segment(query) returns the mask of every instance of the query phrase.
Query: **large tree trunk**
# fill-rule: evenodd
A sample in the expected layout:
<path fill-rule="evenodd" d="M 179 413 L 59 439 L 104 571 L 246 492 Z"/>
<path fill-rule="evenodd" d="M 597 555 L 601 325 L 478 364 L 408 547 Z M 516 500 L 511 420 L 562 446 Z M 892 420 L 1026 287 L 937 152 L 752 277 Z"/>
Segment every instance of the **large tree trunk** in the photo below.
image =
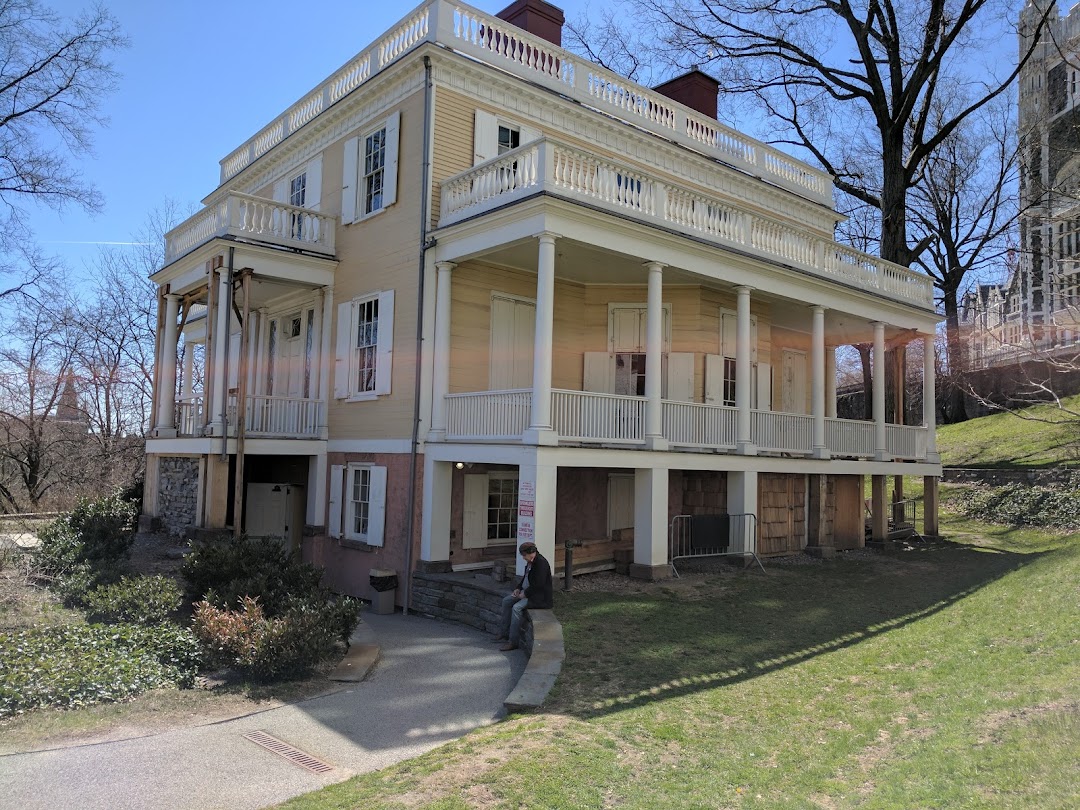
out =
<path fill-rule="evenodd" d="M 950 423 L 964 422 L 968 419 L 965 402 L 965 381 L 968 370 L 966 353 L 960 333 L 956 290 L 950 287 L 942 290 L 946 320 L 946 355 L 949 372 L 943 394 L 945 422 Z"/>
<path fill-rule="evenodd" d="M 872 391 L 873 381 L 871 365 L 872 344 L 854 344 L 854 348 L 859 352 L 863 379 L 863 419 L 873 421 L 873 408 Z"/>

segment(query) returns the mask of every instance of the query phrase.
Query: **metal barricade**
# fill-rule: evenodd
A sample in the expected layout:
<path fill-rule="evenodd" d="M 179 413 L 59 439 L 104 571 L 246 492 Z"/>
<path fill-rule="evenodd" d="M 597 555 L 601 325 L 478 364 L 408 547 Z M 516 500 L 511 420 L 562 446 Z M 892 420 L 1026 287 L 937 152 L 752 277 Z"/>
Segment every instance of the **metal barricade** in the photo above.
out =
<path fill-rule="evenodd" d="M 717 556 L 731 556 L 752 557 L 764 573 L 764 568 L 756 552 L 758 535 L 757 519 L 755 514 L 718 514 L 714 515 L 676 515 L 671 522 L 669 537 L 669 557 L 674 575 L 678 577 L 679 573 L 675 563 L 679 560 Z"/>

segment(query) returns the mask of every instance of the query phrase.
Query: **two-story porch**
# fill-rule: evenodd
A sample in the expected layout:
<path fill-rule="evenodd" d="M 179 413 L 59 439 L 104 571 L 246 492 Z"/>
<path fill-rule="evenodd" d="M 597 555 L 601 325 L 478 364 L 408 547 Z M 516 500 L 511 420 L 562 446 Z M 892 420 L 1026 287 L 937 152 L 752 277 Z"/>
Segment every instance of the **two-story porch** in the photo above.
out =
<path fill-rule="evenodd" d="M 422 559 L 432 566 L 483 564 L 485 541 L 535 539 L 548 554 L 561 540 L 608 536 L 632 527 L 637 571 L 649 576 L 666 570 L 669 525 L 674 516 L 703 509 L 756 516 L 758 548 L 780 552 L 811 545 L 834 546 L 842 522 L 847 543 L 862 543 L 862 475 L 874 476 L 874 536 L 886 531 L 885 475 L 939 475 L 934 439 L 934 312 L 929 278 L 834 243 L 828 235 L 769 211 L 768 191 L 752 200 L 750 178 L 731 195 L 710 195 L 663 174 L 543 137 L 444 181 L 432 274 L 436 278 L 431 422 L 425 449 L 425 493 Z M 924 342 L 923 423 L 908 425 L 887 422 L 885 353 L 914 340 Z M 873 345 L 873 420 L 836 418 L 836 348 L 851 344 Z M 516 508 L 516 535 L 510 537 L 492 514 Z M 708 505 L 692 493 L 711 492 Z"/>
<path fill-rule="evenodd" d="M 231 191 L 207 202 L 206 208 L 166 234 L 166 266 L 152 277 L 159 286 L 159 335 L 154 397 L 154 427 L 148 442 L 148 493 L 158 501 L 150 515 L 168 511 L 172 493 L 158 481 L 162 458 L 181 467 L 196 490 L 195 525 L 209 527 L 240 526 L 266 504 L 245 504 L 244 493 L 260 499 L 258 484 L 292 485 L 294 498 L 314 499 L 320 472 L 325 466 L 326 418 L 332 347 L 330 340 L 333 299 L 335 219 L 303 207 Z M 301 516 L 295 527 L 298 533 L 304 524 Z"/>

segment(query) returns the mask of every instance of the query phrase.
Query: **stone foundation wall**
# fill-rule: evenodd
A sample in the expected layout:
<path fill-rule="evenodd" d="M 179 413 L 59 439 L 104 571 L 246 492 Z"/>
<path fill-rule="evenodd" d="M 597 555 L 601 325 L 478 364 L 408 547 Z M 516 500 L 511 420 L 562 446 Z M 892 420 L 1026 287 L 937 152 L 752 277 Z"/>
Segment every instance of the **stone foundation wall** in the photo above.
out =
<path fill-rule="evenodd" d="M 159 459 L 158 517 L 162 526 L 170 535 L 181 536 L 196 525 L 197 519 L 198 478 L 199 466 L 197 458 L 179 457 L 164 457 Z"/>
<path fill-rule="evenodd" d="M 1044 486 L 1069 483 L 1074 471 L 1058 469 L 1034 469 L 1030 470 L 1014 469 L 944 468 L 941 481 L 945 483 L 978 483 L 994 486 L 1005 486 L 1015 484 L 1021 484 L 1031 486 Z"/>
<path fill-rule="evenodd" d="M 427 573 L 416 572 L 413 576 L 409 607 L 415 612 L 467 625 L 492 634 L 498 634 L 502 597 L 513 590 L 513 583 L 496 583 L 487 579 L 466 579 L 467 575 Z"/>

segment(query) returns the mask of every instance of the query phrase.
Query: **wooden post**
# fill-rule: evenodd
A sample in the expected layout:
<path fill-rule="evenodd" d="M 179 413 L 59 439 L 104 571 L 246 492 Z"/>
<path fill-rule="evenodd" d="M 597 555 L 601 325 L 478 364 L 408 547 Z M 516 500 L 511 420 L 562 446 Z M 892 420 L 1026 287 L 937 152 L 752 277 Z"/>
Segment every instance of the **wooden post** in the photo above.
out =
<path fill-rule="evenodd" d="M 237 373 L 237 429 L 236 464 L 234 488 L 233 531 L 234 536 L 239 536 L 242 532 L 242 523 L 244 495 L 244 453 L 246 422 L 246 407 L 250 330 L 250 281 L 252 272 L 249 268 L 242 271 L 241 280 L 243 292 L 243 305 L 240 336 L 240 344 Z"/>

